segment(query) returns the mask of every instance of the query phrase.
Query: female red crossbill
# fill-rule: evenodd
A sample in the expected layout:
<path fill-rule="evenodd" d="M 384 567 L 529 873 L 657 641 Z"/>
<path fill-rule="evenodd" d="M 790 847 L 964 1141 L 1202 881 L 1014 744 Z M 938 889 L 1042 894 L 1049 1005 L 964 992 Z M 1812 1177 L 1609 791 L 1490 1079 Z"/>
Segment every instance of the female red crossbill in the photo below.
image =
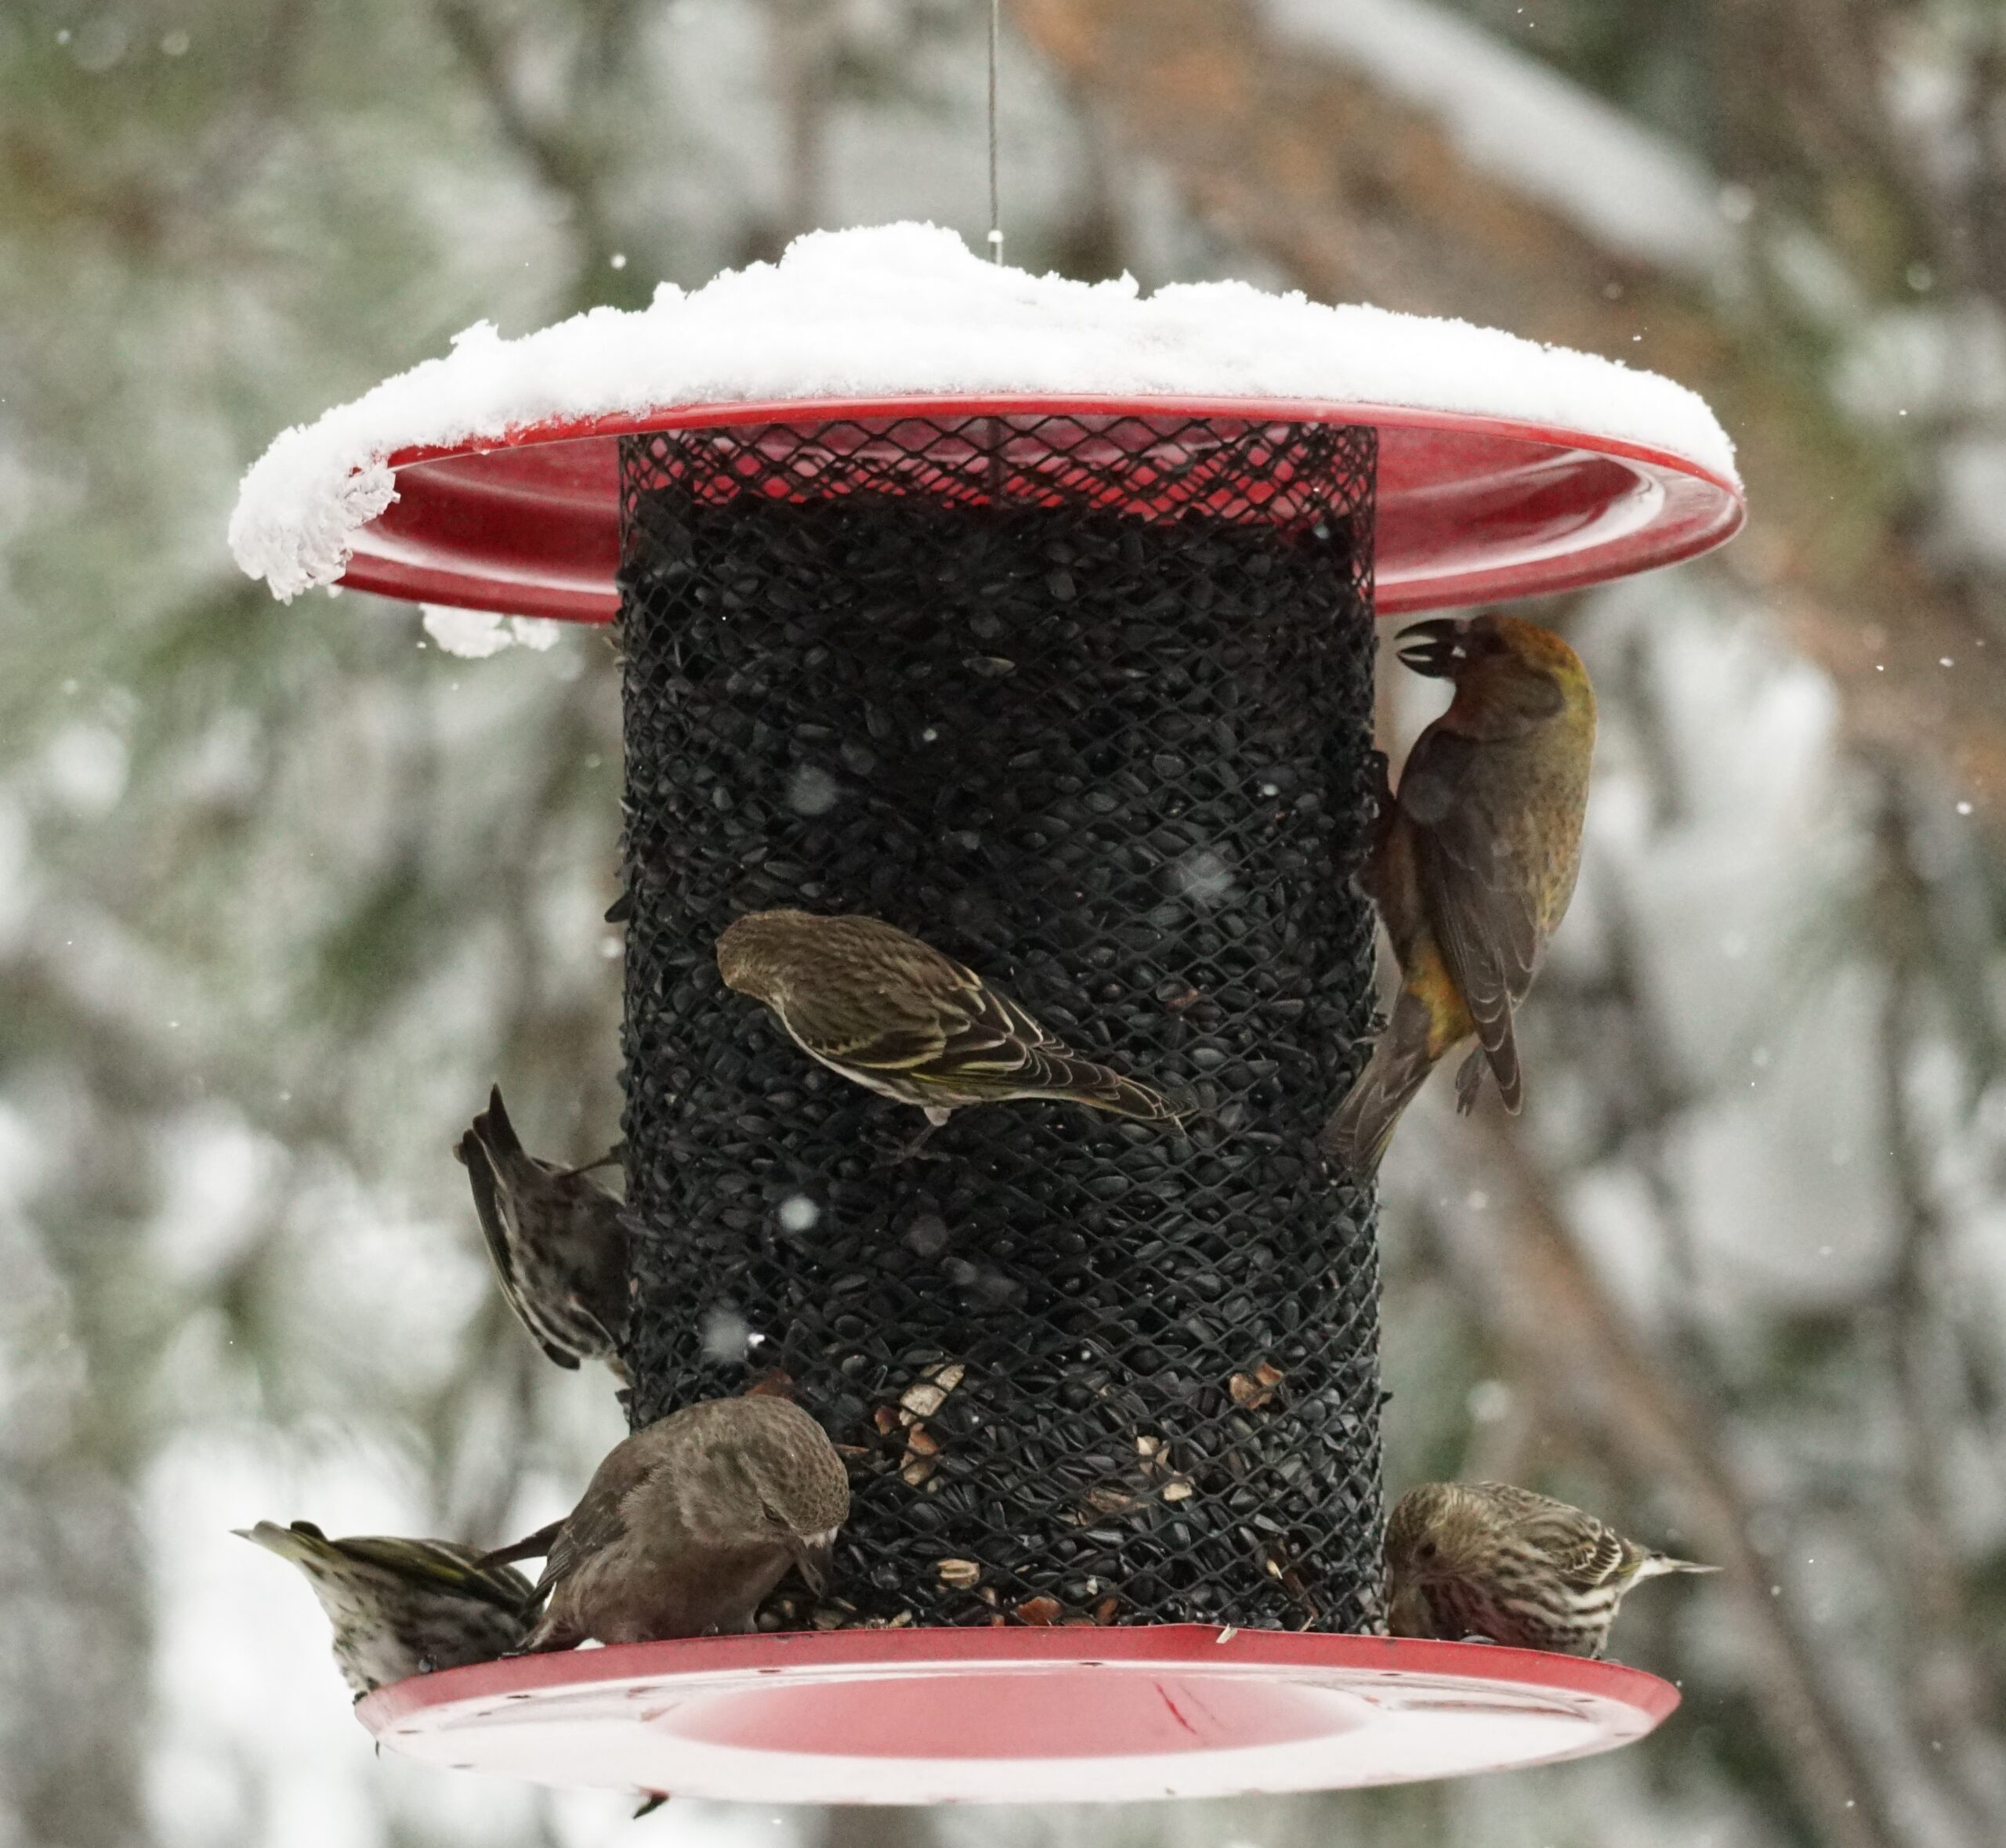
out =
<path fill-rule="evenodd" d="M 830 1069 L 877 1093 L 922 1109 L 934 1128 L 961 1106 L 1022 1099 L 1067 1100 L 1142 1121 L 1175 1121 L 1180 1110 L 1156 1090 L 1073 1054 L 1012 1000 L 925 942 L 873 917 L 777 910 L 738 917 L 718 939 L 718 966 L 727 986 L 765 1003 L 802 1049 Z"/>
<path fill-rule="evenodd" d="M 335 1659 L 357 1698 L 382 1685 L 418 1674 L 493 1659 L 520 1647 L 532 1622 L 530 1582 L 519 1571 L 483 1561 L 473 1549 L 445 1541 L 374 1535 L 330 1539 L 314 1524 L 301 1521 L 284 1528 L 265 1521 L 238 1534 L 298 1565 L 307 1577 L 333 1628 Z"/>
<path fill-rule="evenodd" d="M 1454 682 L 1452 704 L 1421 734 L 1408 757 L 1396 796 L 1382 788 L 1380 817 L 1362 884 L 1380 910 L 1402 976 L 1391 1018 L 1364 1070 L 1322 1132 L 1323 1150 L 1354 1175 L 1375 1172 L 1402 1112 L 1439 1060 L 1474 1034 L 1478 1042 L 1457 1076 L 1459 1108 L 1473 1107 L 1487 1065 L 1508 1110 L 1519 1109 L 1523 1086 L 1513 1019 L 1573 892 L 1596 724 L 1594 694 L 1580 660 L 1560 638 L 1523 620 L 1489 615 L 1421 622 L 1402 631 L 1401 660 L 1416 672 Z"/>
<path fill-rule="evenodd" d="M 801 1407 L 781 1397 L 750 1396 L 693 1404 L 627 1438 L 604 1458 L 573 1513 L 552 1528 L 488 1557 L 490 1562 L 545 1551 L 545 1566 L 530 1600 L 549 1597 L 549 1608 L 522 1647 L 527 1651 L 560 1650 L 591 1639 L 613 1644 L 749 1630 L 759 1605 L 791 1565 L 817 1591 L 825 1586 L 834 1539 L 849 1513 L 849 1490 L 844 1464 L 819 1423 Z"/>
<path fill-rule="evenodd" d="M 628 1240 L 621 1202 L 581 1170 L 563 1170 L 527 1153 L 506 1113 L 498 1086 L 494 1087 L 486 1112 L 476 1117 L 454 1151 L 468 1171 L 483 1234 L 505 1299 L 552 1361 L 574 1371 L 582 1359 L 602 1359 L 624 1381 L 628 1377 L 617 1348 L 628 1314 Z"/>
<path fill-rule="evenodd" d="M 1385 1545 L 1389 1629 L 1397 1636 L 1450 1640 L 1483 1638 L 1495 1644 L 1600 1658 L 1622 1597 L 1641 1580 L 1672 1572 L 1708 1572 L 1717 1570 L 1644 1548 L 1577 1507 L 1511 1485 L 1435 1483 L 1418 1486 L 1401 1496 L 1389 1521 Z"/>

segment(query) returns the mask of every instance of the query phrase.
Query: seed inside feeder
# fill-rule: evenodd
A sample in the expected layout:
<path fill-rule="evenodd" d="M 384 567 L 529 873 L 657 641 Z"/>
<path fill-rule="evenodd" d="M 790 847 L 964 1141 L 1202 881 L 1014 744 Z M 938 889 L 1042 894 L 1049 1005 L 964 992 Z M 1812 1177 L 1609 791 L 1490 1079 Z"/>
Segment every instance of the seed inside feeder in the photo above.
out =
<path fill-rule="evenodd" d="M 853 1460 L 853 1510 L 838 1547 L 838 1593 L 861 1622 L 986 1622 L 1054 1600 L 1083 1621 L 1099 1599 L 1120 1597 L 1120 1621 L 1301 1626 L 1301 1585 L 1334 1629 L 1370 1627 L 1377 1613 L 1378 1382 L 1371 1200 L 1331 1185 L 1313 1152 L 1321 1120 L 1363 1053 L 1372 959 L 1371 920 L 1342 870 L 1366 810 L 1374 638 L 1356 544 L 1370 513 L 1370 433 L 1332 426 L 1152 432 L 1146 461 L 1097 429 L 1045 419 L 1034 435 L 989 421 L 742 427 L 628 439 L 624 451 L 628 1148 L 639 1313 L 632 1416 L 744 1388 L 748 1370 L 690 1316 L 727 1280 L 737 1313 L 770 1335 L 759 1364 L 778 1369 Z M 914 1159 L 892 1159 L 920 1125 L 896 1105 L 810 1061 L 768 1016 L 722 989 L 711 946 L 733 917 L 784 905 L 885 918 L 975 968 L 1083 1054 L 1160 1087 L 1193 1087 L 1199 1107 L 1176 1131 L 1071 1105 L 1004 1103 L 957 1111 Z M 1251 1506 L 1298 1575 L 1284 1584 L 1248 1543 Z M 988 450 L 1001 428 L 1012 447 L 1003 504 L 989 499 Z"/>

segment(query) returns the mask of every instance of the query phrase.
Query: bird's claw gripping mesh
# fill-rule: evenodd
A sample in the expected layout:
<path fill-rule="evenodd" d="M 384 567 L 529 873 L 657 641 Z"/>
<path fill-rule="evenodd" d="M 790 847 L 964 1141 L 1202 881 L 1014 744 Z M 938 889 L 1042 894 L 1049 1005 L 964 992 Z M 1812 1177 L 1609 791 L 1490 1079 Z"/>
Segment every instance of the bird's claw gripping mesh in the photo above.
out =
<path fill-rule="evenodd" d="M 622 448 L 622 610 L 627 776 L 626 1129 L 634 1241 L 635 1423 L 780 1371 L 852 1459 L 856 1505 L 838 1550 L 836 1600 L 779 1622 L 1171 1622 L 1360 1630 L 1377 1624 L 1380 1522 L 1377 1292 L 1372 1199 L 1327 1179 L 1313 1139 L 1356 1063 L 1371 1007 L 1371 918 L 1345 874 L 1370 813 L 1371 431 L 1330 426 L 1075 416 L 770 425 L 630 437 Z M 1072 1105 L 1016 1103 L 960 1111 L 914 1159 L 892 1158 L 921 1119 L 811 1061 L 762 1007 L 722 986 L 713 945 L 735 915 L 780 906 L 877 915 L 971 965 L 1078 1051 L 1200 1103 L 1180 1130 L 1132 1123 Z"/>

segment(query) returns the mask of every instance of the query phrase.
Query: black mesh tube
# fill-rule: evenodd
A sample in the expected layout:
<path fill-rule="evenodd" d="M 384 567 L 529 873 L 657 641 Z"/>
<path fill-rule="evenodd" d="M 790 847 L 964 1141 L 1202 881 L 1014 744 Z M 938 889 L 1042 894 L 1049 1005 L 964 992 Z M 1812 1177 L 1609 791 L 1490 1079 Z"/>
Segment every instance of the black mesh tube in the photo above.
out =
<path fill-rule="evenodd" d="M 1371 920 L 1346 876 L 1370 809 L 1371 431 L 1308 425 L 1022 417 L 752 426 L 628 438 L 622 451 L 628 1186 L 635 1217 L 633 1417 L 641 1422 L 778 1370 L 853 1458 L 856 1504 L 838 1554 L 838 1603 L 772 1613 L 773 1622 L 1205 1622 L 1345 1630 L 1374 1627 L 1381 1513 L 1374 1213 L 1370 1195 L 1328 1184 L 1313 1138 L 1360 1055 L 1371 1006 Z M 889 1166 L 885 1153 L 921 1119 L 812 1062 L 760 1006 L 722 987 L 713 945 L 734 915 L 778 906 L 874 914 L 972 966 L 1078 1050 L 1201 1101 L 1182 1134 L 1063 1105 L 1013 1104 L 958 1112 L 919 1159 Z"/>

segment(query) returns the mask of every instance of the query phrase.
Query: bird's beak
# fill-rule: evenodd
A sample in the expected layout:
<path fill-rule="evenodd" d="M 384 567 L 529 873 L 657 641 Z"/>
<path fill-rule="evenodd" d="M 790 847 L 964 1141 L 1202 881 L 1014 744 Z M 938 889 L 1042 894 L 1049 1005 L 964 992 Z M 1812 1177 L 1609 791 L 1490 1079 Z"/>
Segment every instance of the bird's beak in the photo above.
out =
<path fill-rule="evenodd" d="M 1411 670 L 1426 677 L 1453 678 L 1457 667 L 1467 656 L 1463 644 L 1465 623 L 1455 618 L 1436 618 L 1412 624 L 1398 633 L 1399 659 Z"/>
<path fill-rule="evenodd" d="M 794 1536 L 789 1548 L 796 1568 L 810 1589 L 820 1594 L 828 1588 L 831 1576 L 834 1545 L 838 1531 L 833 1528 L 819 1533 Z"/>

